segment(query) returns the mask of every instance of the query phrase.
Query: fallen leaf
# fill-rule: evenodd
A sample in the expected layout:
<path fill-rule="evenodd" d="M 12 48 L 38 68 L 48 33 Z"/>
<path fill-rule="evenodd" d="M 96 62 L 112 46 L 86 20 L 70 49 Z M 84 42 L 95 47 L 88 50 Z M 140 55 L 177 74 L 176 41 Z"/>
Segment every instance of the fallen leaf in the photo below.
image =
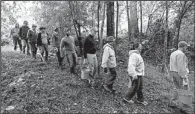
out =
<path fill-rule="evenodd" d="M 13 110 L 15 107 L 16 106 L 9 106 L 4 110 Z"/>

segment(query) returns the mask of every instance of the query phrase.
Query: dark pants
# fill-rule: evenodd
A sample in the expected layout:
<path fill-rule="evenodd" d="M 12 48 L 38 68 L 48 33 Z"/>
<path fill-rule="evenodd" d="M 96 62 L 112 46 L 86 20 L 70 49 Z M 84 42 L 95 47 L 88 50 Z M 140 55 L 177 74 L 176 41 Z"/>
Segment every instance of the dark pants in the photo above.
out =
<path fill-rule="evenodd" d="M 60 48 L 58 48 L 58 52 L 57 50 L 56 55 L 58 60 L 59 66 L 62 66 L 63 57 L 61 57 L 60 50 Z"/>
<path fill-rule="evenodd" d="M 30 55 L 29 48 L 28 39 L 22 39 L 23 49 L 23 53 L 25 53 L 25 49 L 27 46 L 27 55 Z"/>
<path fill-rule="evenodd" d="M 70 66 L 70 69 L 71 73 L 75 73 L 76 61 L 76 53 L 73 53 L 69 52 L 65 55 L 67 56 L 67 60 Z"/>
<path fill-rule="evenodd" d="M 13 37 L 14 50 L 17 50 L 17 43 L 19 45 L 20 51 L 22 51 L 22 47 L 21 40 L 20 41 L 19 37 Z"/>
<path fill-rule="evenodd" d="M 105 86 L 106 84 L 108 88 L 109 87 L 111 90 L 113 87 L 113 85 L 117 75 L 115 68 L 109 68 L 110 73 L 108 77 L 106 77 Z"/>
<path fill-rule="evenodd" d="M 31 53 L 32 57 L 36 59 L 36 55 L 37 51 L 36 42 L 29 42 L 30 47 L 31 51 Z"/>
<path fill-rule="evenodd" d="M 138 79 L 132 81 L 132 84 L 131 89 L 130 87 L 126 96 L 126 99 L 131 100 L 133 96 L 137 93 L 137 100 L 141 102 L 145 101 L 144 100 L 143 93 L 142 94 L 143 84 L 143 77 L 142 76 L 138 76 Z"/>
<path fill-rule="evenodd" d="M 45 52 L 45 61 L 48 61 L 48 44 L 42 44 L 42 50 L 41 54 L 43 58 L 43 56 Z"/>

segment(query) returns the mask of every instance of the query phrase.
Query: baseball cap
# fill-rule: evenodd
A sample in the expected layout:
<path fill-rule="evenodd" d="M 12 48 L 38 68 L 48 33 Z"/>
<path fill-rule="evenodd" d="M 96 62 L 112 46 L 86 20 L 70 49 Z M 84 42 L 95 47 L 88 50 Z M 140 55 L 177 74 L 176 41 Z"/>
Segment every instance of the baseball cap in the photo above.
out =
<path fill-rule="evenodd" d="M 181 41 L 178 43 L 178 47 L 181 47 L 190 46 L 187 42 L 183 41 Z"/>

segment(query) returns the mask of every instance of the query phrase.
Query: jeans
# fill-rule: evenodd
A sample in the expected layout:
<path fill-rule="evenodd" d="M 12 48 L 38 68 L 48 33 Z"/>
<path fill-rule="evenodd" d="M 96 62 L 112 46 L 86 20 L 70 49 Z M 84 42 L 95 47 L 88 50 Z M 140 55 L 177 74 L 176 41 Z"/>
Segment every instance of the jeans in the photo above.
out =
<path fill-rule="evenodd" d="M 22 51 L 22 47 L 21 40 L 20 41 L 19 37 L 13 37 L 14 50 L 17 50 L 17 43 L 19 45 L 20 51 Z"/>
<path fill-rule="evenodd" d="M 43 58 L 45 52 L 45 61 L 48 61 L 48 44 L 42 44 L 42 46 L 39 46 L 41 55 Z"/>
<path fill-rule="evenodd" d="M 22 39 L 23 49 L 23 53 L 25 53 L 25 49 L 27 46 L 27 54 L 29 55 L 30 54 L 29 49 L 28 39 Z"/>
<path fill-rule="evenodd" d="M 75 73 L 76 61 L 77 56 L 76 53 L 68 52 L 66 54 L 67 60 L 70 66 L 70 69 L 71 73 Z"/>
<path fill-rule="evenodd" d="M 36 58 L 37 49 L 36 44 L 36 42 L 29 42 L 30 47 L 31 51 L 31 54 L 33 58 Z"/>
<path fill-rule="evenodd" d="M 115 80 L 117 76 L 117 74 L 115 68 L 109 68 L 110 73 L 108 77 L 106 77 L 105 86 L 106 84 L 108 88 L 109 87 L 111 90 L 113 87 L 113 85 Z"/>
<path fill-rule="evenodd" d="M 142 76 L 138 76 L 138 79 L 132 80 L 132 85 L 129 89 L 128 87 L 128 92 L 126 96 L 127 101 L 128 100 L 131 100 L 136 93 L 137 95 L 138 100 L 137 98 L 137 100 L 141 102 L 145 101 L 144 100 L 143 93 L 142 94 L 143 84 L 143 77 Z"/>
<path fill-rule="evenodd" d="M 58 52 L 57 50 L 56 55 L 58 60 L 59 66 L 62 66 L 62 62 L 64 58 L 65 57 L 61 57 L 60 52 L 60 48 L 58 48 Z"/>

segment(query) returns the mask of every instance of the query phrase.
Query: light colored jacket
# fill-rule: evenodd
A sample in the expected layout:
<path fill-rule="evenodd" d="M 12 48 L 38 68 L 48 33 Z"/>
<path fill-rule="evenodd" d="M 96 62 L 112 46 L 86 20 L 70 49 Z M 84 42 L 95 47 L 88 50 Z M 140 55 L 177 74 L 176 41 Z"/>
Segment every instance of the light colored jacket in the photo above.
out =
<path fill-rule="evenodd" d="M 186 76 L 189 72 L 188 66 L 186 65 L 188 65 L 188 61 L 186 56 L 182 51 L 178 50 L 174 51 L 170 56 L 170 71 L 174 71 L 178 73 L 178 75 L 182 77 Z"/>
<path fill-rule="evenodd" d="M 104 50 L 102 58 L 102 65 L 100 65 L 104 68 L 108 68 L 106 67 L 110 68 L 113 68 L 117 66 L 116 63 L 116 59 L 114 50 L 112 46 L 107 43 L 108 44 L 105 44 L 103 48 Z"/>
<path fill-rule="evenodd" d="M 144 76 L 144 73 L 145 67 L 143 59 L 140 54 L 137 50 L 132 50 L 130 51 L 129 52 L 129 57 L 128 68 L 128 72 L 129 76 L 133 76 L 132 77 L 140 75 L 138 76 Z"/>

